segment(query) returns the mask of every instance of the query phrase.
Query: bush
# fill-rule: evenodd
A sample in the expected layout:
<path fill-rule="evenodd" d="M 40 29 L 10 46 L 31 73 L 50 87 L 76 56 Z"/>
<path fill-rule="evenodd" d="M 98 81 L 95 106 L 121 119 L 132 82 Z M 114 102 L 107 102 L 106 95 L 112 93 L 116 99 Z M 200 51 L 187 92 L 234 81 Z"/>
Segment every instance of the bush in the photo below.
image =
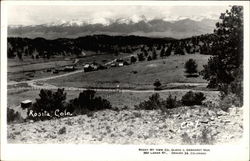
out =
<path fill-rule="evenodd" d="M 32 110 L 34 114 L 35 113 L 44 113 L 45 111 L 50 114 L 50 117 L 48 116 L 43 116 L 36 119 L 40 119 L 49 119 L 52 117 L 54 117 L 55 110 L 59 110 L 61 111 L 65 110 L 65 106 L 66 94 L 64 91 L 64 89 L 59 89 L 55 92 L 54 92 L 50 90 L 46 90 L 42 89 L 39 94 L 40 98 L 36 99 L 36 101 L 33 105 L 28 111 L 28 118 L 33 119 L 35 119 L 34 117 L 30 116 L 29 115 L 30 110 Z"/>
<path fill-rule="evenodd" d="M 153 85 L 155 86 L 155 90 L 161 90 L 161 85 L 160 80 L 156 79 Z"/>
<path fill-rule="evenodd" d="M 135 105 L 135 109 L 152 110 L 154 110 L 159 109 L 165 112 L 167 111 L 165 110 L 176 108 L 180 106 L 180 102 L 178 100 L 177 102 L 176 95 L 173 99 L 172 95 L 169 95 L 166 99 L 166 100 L 161 99 L 159 94 L 157 93 L 154 94 L 149 97 L 149 100 L 146 100 L 142 102 L 138 105 Z"/>
<path fill-rule="evenodd" d="M 66 127 L 61 127 L 63 128 L 59 129 L 58 134 L 61 135 L 66 133 Z"/>
<path fill-rule="evenodd" d="M 229 108 L 233 106 L 241 107 L 242 104 L 239 97 L 235 94 L 229 93 L 231 94 L 226 95 L 220 102 L 219 107 L 224 111 L 228 111 Z"/>
<path fill-rule="evenodd" d="M 157 93 L 156 93 L 149 97 L 149 100 L 144 101 L 140 103 L 141 104 L 135 106 L 135 109 L 151 110 L 152 110 L 161 108 L 162 104 L 162 100 L 160 99 L 160 95 Z"/>
<path fill-rule="evenodd" d="M 12 109 L 8 108 L 7 109 L 7 123 L 15 122 L 18 123 L 25 121 L 24 120 L 21 116 L 20 113 Z"/>
<path fill-rule="evenodd" d="M 164 104 L 164 108 L 166 109 L 170 109 L 175 108 L 179 106 L 179 104 L 176 98 L 176 95 L 173 99 L 172 96 L 173 95 L 169 95 L 167 99 L 165 100 L 163 104 Z"/>
<path fill-rule="evenodd" d="M 197 65 L 195 61 L 196 60 L 190 59 L 185 63 L 186 73 L 188 73 L 190 75 L 197 73 Z"/>
<path fill-rule="evenodd" d="M 133 56 L 131 56 L 130 61 L 132 63 L 134 63 L 138 60 Z"/>
<path fill-rule="evenodd" d="M 221 92 L 221 99 L 225 99 L 223 98 L 226 97 L 226 96 L 231 94 L 235 94 L 235 98 L 236 96 L 238 100 L 237 103 L 239 104 L 234 104 L 234 105 L 239 107 L 243 106 L 243 69 L 241 66 L 239 69 L 234 72 L 234 74 L 235 80 L 229 84 L 221 84 L 219 85 L 219 89 Z"/>
<path fill-rule="evenodd" d="M 92 111 L 97 111 L 107 109 L 111 109 L 112 107 L 109 101 L 100 97 L 96 97 L 95 94 L 96 92 L 92 90 L 88 90 L 81 92 L 79 95 L 79 97 L 72 100 L 71 99 L 67 108 L 67 110 L 72 112 L 72 113 L 76 115 L 81 114 L 85 114 Z"/>
<path fill-rule="evenodd" d="M 206 99 L 203 93 L 201 92 L 197 92 L 195 93 L 191 91 L 188 92 L 183 96 L 181 100 L 182 104 L 188 106 L 197 105 L 201 105 L 203 100 L 205 100 Z"/>

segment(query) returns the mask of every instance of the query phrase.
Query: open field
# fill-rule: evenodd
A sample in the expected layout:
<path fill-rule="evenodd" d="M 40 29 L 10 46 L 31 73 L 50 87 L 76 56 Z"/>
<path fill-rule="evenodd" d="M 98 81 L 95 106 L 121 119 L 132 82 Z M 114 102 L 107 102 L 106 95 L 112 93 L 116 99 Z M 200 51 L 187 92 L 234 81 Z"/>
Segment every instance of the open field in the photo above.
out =
<path fill-rule="evenodd" d="M 168 57 L 164 59 L 159 58 L 158 60 L 150 61 L 138 62 L 134 64 L 128 66 L 111 68 L 106 70 L 96 71 L 85 73 L 79 73 L 72 75 L 69 77 L 65 77 L 49 80 L 46 82 L 60 87 L 84 87 L 107 88 L 116 88 L 118 84 L 120 88 L 137 89 L 153 89 L 153 84 L 156 79 L 159 79 L 164 87 L 169 83 L 206 83 L 206 80 L 202 79 L 200 76 L 195 78 L 194 77 L 188 78 L 186 75 L 184 65 L 187 60 L 191 58 L 196 60 L 198 67 L 198 71 L 202 71 L 203 67 L 207 62 L 210 55 L 205 55 L 194 54 L 190 55 L 186 55 L 180 56 L 175 55 Z"/>

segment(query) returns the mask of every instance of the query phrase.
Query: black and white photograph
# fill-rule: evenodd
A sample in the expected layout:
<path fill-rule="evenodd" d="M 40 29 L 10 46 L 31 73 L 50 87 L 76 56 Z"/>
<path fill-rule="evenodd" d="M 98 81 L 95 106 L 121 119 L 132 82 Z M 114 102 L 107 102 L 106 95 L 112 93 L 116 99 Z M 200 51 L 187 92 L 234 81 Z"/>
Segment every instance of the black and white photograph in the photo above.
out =
<path fill-rule="evenodd" d="M 246 38 L 249 42 L 249 35 L 244 36 L 250 25 L 245 16 L 249 14 L 249 2 L 244 3 L 210 3 L 206 5 L 197 3 L 185 5 L 185 3 L 171 3 L 158 2 L 145 3 L 103 3 L 68 4 L 52 3 L 13 3 L 5 5 L 6 35 L 4 42 L 6 46 L 5 53 L 1 52 L 1 64 L 4 56 L 6 61 L 4 70 L 6 79 L 1 76 L 1 86 L 5 82 L 6 93 L 1 93 L 1 101 L 5 95 L 6 106 L 1 105 L 1 109 L 5 108 L 6 134 L 6 143 L 13 145 L 30 144 L 43 145 L 50 144 L 107 145 L 173 145 L 180 146 L 184 145 L 193 146 L 240 145 L 245 143 L 244 132 L 247 129 L 244 116 L 248 115 L 249 102 L 248 83 L 244 81 L 249 73 L 244 73 L 249 66 L 244 63 L 246 58 Z M 198 154 L 198 151 L 174 151 L 170 150 L 169 154 Z M 147 149 L 141 148 L 140 153 L 148 154 Z M 155 154 L 160 153 L 156 148 Z"/>

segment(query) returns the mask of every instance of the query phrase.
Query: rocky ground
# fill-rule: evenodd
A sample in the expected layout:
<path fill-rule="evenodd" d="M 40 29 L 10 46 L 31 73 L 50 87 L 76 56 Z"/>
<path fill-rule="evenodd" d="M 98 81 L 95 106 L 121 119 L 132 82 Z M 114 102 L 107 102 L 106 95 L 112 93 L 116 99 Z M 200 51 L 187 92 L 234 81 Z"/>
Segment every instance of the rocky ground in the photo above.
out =
<path fill-rule="evenodd" d="M 171 111 L 164 113 L 158 110 L 147 111 L 145 110 L 134 110 L 130 109 L 118 111 L 109 110 L 99 111 L 89 115 L 84 115 L 53 120 L 33 122 L 34 123 L 28 122 L 17 124 L 12 124 L 8 125 L 8 130 L 7 134 L 9 143 L 68 143 L 81 144 L 85 143 L 96 144 L 102 143 L 115 144 L 216 144 L 238 142 L 242 136 L 243 132 L 243 115 L 242 108 L 231 108 L 229 112 L 224 112 L 224 111 L 212 108 L 207 108 L 203 106 L 194 106 L 192 107 L 180 107 Z"/>

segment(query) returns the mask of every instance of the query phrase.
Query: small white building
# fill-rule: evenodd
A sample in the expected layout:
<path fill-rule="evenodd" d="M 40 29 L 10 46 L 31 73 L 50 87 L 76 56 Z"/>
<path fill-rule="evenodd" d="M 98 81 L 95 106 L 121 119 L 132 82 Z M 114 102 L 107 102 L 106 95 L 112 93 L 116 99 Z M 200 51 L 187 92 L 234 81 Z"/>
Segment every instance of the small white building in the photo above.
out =
<path fill-rule="evenodd" d="M 85 68 L 89 68 L 90 65 L 89 64 L 85 64 L 84 67 Z"/>
<path fill-rule="evenodd" d="M 75 69 L 75 67 L 73 66 L 66 66 L 64 69 L 64 71 L 74 71 Z"/>
<path fill-rule="evenodd" d="M 21 108 L 25 109 L 31 107 L 32 105 L 32 101 L 30 100 L 25 100 L 21 102 Z"/>
<path fill-rule="evenodd" d="M 123 62 L 120 62 L 118 65 L 119 67 L 123 67 L 124 66 Z"/>

